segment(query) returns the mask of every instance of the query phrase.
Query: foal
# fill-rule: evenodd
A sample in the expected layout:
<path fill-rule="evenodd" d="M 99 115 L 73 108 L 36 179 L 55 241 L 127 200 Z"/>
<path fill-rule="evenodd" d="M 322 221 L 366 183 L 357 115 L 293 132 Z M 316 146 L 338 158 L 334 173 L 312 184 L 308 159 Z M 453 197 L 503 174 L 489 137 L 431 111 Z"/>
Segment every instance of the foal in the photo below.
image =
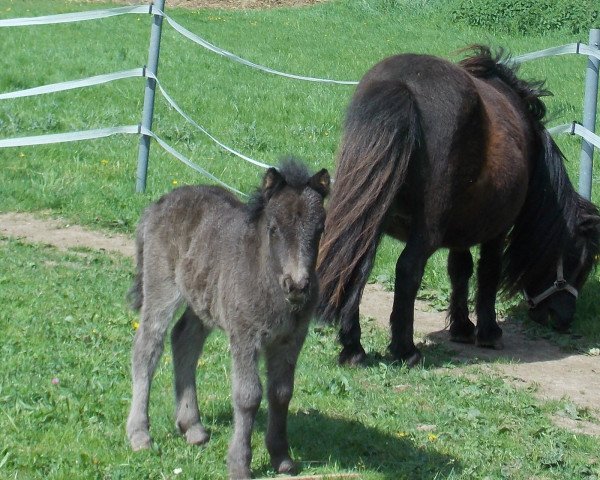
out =
<path fill-rule="evenodd" d="M 179 307 L 185 305 L 185 311 L 172 330 L 172 348 L 175 378 L 176 426 L 190 444 L 202 444 L 208 441 L 208 434 L 201 423 L 196 394 L 195 371 L 204 342 L 212 329 L 218 327 L 228 332 L 232 361 L 234 432 L 228 454 L 228 469 L 230 478 L 250 478 L 252 427 L 263 394 L 258 372 L 258 357 L 262 352 L 266 359 L 269 410 L 266 443 L 273 468 L 280 473 L 290 472 L 294 467 L 287 440 L 287 412 L 293 389 L 294 371 L 319 292 L 315 269 L 319 241 L 325 218 L 323 201 L 329 190 L 330 177 L 325 169 L 310 177 L 305 166 L 291 158 L 278 169 L 269 168 L 261 185 L 248 204 L 244 204 L 226 190 L 210 186 L 188 186 L 174 190 L 147 208 L 139 224 L 137 234 L 137 275 L 130 293 L 133 307 L 141 310 L 140 326 L 135 336 L 132 361 L 133 397 L 127 425 L 127 433 L 134 451 L 150 447 L 148 404 L 152 377 L 163 348 L 164 337 L 170 321 Z"/>

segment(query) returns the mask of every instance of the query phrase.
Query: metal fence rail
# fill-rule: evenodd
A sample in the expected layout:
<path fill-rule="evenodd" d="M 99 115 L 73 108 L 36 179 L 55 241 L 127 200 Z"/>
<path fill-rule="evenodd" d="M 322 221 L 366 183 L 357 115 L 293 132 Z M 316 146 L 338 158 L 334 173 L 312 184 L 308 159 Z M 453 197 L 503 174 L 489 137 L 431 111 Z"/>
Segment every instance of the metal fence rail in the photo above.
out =
<path fill-rule="evenodd" d="M 167 101 L 186 121 L 205 134 L 220 147 L 240 158 L 262 168 L 270 166 L 251 158 L 222 143 L 184 112 L 160 84 L 157 75 L 163 19 L 177 32 L 199 46 L 230 60 L 266 73 L 296 80 L 343 85 L 357 85 L 357 81 L 320 78 L 283 72 L 242 58 L 209 42 L 181 25 L 163 12 L 165 0 L 154 0 L 154 4 L 114 8 L 36 17 L 5 19 L 0 21 L 0 28 L 55 24 L 93 20 L 128 14 L 152 14 L 152 23 L 148 62 L 147 67 L 128 70 L 36 87 L 18 91 L 1 93 L 0 100 L 45 94 L 96 85 L 133 77 L 145 77 L 146 83 L 142 118 L 140 126 L 123 126 L 76 132 L 7 139 L 0 139 L 0 148 L 86 140 L 120 134 L 136 134 L 140 136 L 136 187 L 136 191 L 144 191 L 147 177 L 150 139 L 154 138 L 160 146 L 184 163 L 214 181 L 241 194 L 203 169 L 169 146 L 152 132 L 152 124 L 156 87 Z M 593 148 L 600 148 L 600 137 L 594 133 L 595 129 L 598 91 L 598 66 L 600 62 L 600 29 L 591 29 L 588 46 L 579 42 L 546 49 L 514 57 L 508 60 L 513 63 L 521 63 L 541 58 L 567 54 L 576 54 L 588 56 L 584 101 L 583 124 L 574 122 L 549 128 L 551 134 L 566 133 L 582 137 L 579 190 L 582 195 L 589 199 L 591 195 Z"/>

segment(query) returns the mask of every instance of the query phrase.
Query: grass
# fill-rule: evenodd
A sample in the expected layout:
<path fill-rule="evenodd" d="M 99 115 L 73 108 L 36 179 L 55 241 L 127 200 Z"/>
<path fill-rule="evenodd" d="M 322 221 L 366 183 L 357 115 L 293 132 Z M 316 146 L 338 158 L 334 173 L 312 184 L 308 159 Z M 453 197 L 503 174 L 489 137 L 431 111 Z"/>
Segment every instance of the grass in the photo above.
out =
<path fill-rule="evenodd" d="M 210 337 L 198 369 L 199 400 L 203 418 L 212 435 L 206 447 L 190 447 L 176 433 L 173 422 L 172 378 L 170 350 L 167 345 L 153 384 L 150 413 L 156 448 L 136 454 L 129 451 L 124 429 L 130 398 L 129 358 L 136 317 L 127 310 L 122 299 L 130 281 L 133 267 L 131 260 L 81 249 L 62 253 L 53 248 L 1 238 L 0 253 L 3 265 L 0 294 L 3 367 L 0 372 L 0 478 L 92 479 L 167 478 L 224 479 L 226 449 L 232 433 L 228 349 L 224 334 Z M 335 332 L 327 328 L 312 328 L 300 360 L 290 418 L 290 443 L 303 475 L 356 473 L 365 479 L 501 478 L 590 479 L 600 476 L 597 438 L 572 434 L 553 425 L 550 419 L 555 413 L 583 419 L 589 414 L 566 401 L 539 404 L 529 391 L 515 388 L 475 365 L 468 375 L 458 375 L 447 351 L 441 345 L 426 346 L 426 367 L 407 371 L 377 353 L 385 351 L 387 337 L 371 322 L 365 322 L 366 346 L 374 359 L 367 368 L 349 369 L 336 366 Z M 272 476 L 263 440 L 266 417 L 262 406 L 253 438 L 255 477 Z"/>
<path fill-rule="evenodd" d="M 209 445 L 200 449 L 186 447 L 173 429 L 170 357 L 165 355 L 154 384 L 151 412 L 157 449 L 137 455 L 130 454 L 124 434 L 130 387 L 128 361 L 135 318 L 121 302 L 133 269 L 131 261 L 87 251 L 63 252 L 4 239 L 0 243 L 0 324 L 3 367 L 0 371 L 0 478 L 175 478 L 174 469 L 182 468 L 181 478 L 222 478 L 231 420 L 226 339 L 221 335 L 210 339 L 200 367 L 201 407 L 213 436 Z M 557 412 L 573 415 L 573 406 L 564 401 L 539 405 L 528 391 L 517 390 L 475 366 L 473 376 L 457 376 L 448 354 L 441 346 L 426 347 L 426 368 L 406 371 L 375 353 L 385 351 L 387 337 L 366 321 L 365 345 L 375 359 L 366 369 L 349 370 L 336 367 L 335 332 L 313 328 L 302 356 L 290 422 L 290 442 L 305 474 L 356 472 L 363 478 L 599 478 L 597 439 L 568 433 L 552 425 L 549 417 Z M 456 59 L 455 50 L 476 42 L 505 47 L 516 54 L 576 41 L 570 34 L 556 32 L 535 36 L 506 35 L 449 23 L 442 1 L 338 0 L 306 8 L 263 11 L 168 10 L 177 21 L 214 43 L 252 61 L 297 74 L 356 80 L 376 61 L 393 53 L 410 51 L 430 53 Z M 159 73 L 164 86 L 185 111 L 225 143 L 254 158 L 273 164 L 283 154 L 294 153 L 306 159 L 314 168 L 333 167 L 344 112 L 353 87 L 304 83 L 270 76 L 230 62 L 192 45 L 165 25 Z M 206 181 L 152 144 L 147 193 L 134 194 L 138 139 L 128 136 L 87 142 L 0 150 L 0 209 L 63 217 L 88 227 L 132 234 L 143 207 L 176 185 Z M 127 16 L 77 24 L 7 29 L 1 32 L 0 92 L 137 67 L 146 62 L 150 18 Z M 108 85 L 38 97 L 0 102 L 0 138 L 139 123 L 144 81 L 132 79 Z M 184 122 L 158 95 L 154 130 L 174 147 L 234 187 L 248 193 L 259 182 L 261 171 L 228 155 Z M 545 78 L 554 95 L 547 102 L 553 125 L 581 117 L 585 59 L 567 56 L 525 64 L 521 71 L 525 78 Z M 0 18 L 58 13 L 102 7 L 74 1 L 0 0 Z M 582 292 L 574 331 L 599 344 L 600 336 L 597 271 Z M 430 259 L 420 296 L 443 308 L 448 296 L 444 251 Z M 384 240 L 371 278 L 390 284 L 400 244 Z M 262 413 L 254 439 L 256 476 L 272 475 L 261 439 L 265 421 Z M 577 185 L 578 140 L 560 136 L 572 180 Z M 599 203 L 598 172 L 595 168 L 593 200 Z M 514 303 L 500 303 L 500 310 L 514 312 Z"/>
<path fill-rule="evenodd" d="M 571 35 L 559 32 L 535 37 L 498 34 L 450 23 L 441 1 L 420 1 L 416 10 L 406 1 L 381 1 L 369 2 L 336 1 L 305 8 L 262 11 L 168 10 L 176 20 L 213 43 L 251 60 L 285 71 L 339 79 L 358 79 L 376 60 L 401 51 L 416 51 L 457 58 L 456 51 L 470 43 L 486 43 L 518 54 L 574 41 Z M 343 114 L 353 87 L 306 83 L 272 76 L 229 61 L 197 47 L 165 25 L 159 70 L 161 82 L 185 111 L 225 143 L 258 160 L 274 165 L 280 156 L 291 153 L 304 157 L 312 166 L 332 168 L 341 130 Z M 206 180 L 168 155 L 157 144 L 152 145 L 147 194 L 134 195 L 138 139 L 130 136 L 68 144 L 0 150 L 2 192 L 0 210 L 49 212 L 90 227 L 132 233 L 142 207 L 176 185 Z M 6 29 L 3 33 L 4 68 L 0 73 L 0 92 L 141 66 L 145 63 L 150 21 L 146 16 L 127 16 L 98 21 L 61 25 Z M 1 138 L 139 123 L 144 80 L 132 79 L 97 87 L 0 103 L 0 132 Z M 226 153 L 169 109 L 158 95 L 153 130 L 174 147 L 235 188 L 248 193 L 259 181 L 261 170 Z M 526 78 L 544 78 L 555 95 L 547 100 L 552 123 L 562 123 L 581 117 L 585 58 L 566 56 L 524 64 L 522 72 Z M 30 16 L 100 7 L 76 2 L 0 1 L 0 17 Z M 447 304 L 449 287 L 445 267 L 445 251 L 430 259 L 420 295 L 442 308 Z M 372 278 L 389 284 L 393 283 L 395 261 L 402 246 L 387 238 L 380 249 Z M 590 320 L 598 316 L 600 307 L 584 296 L 574 329 L 599 340 L 600 324 Z M 567 166 L 576 185 L 579 141 L 561 136 L 558 140 L 570 160 Z M 501 303 L 501 311 L 507 311 L 515 302 Z"/>

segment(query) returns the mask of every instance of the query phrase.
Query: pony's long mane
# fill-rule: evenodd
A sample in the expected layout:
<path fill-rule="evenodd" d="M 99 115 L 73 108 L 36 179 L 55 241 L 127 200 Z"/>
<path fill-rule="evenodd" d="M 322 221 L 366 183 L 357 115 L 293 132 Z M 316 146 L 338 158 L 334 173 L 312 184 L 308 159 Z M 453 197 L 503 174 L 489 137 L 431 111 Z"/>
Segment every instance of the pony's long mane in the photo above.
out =
<path fill-rule="evenodd" d="M 574 242 L 575 237 L 584 235 L 579 228 L 581 215 L 599 215 L 596 207 L 576 193 L 563 164 L 566 159 L 543 125 L 546 109 L 540 97 L 550 95 L 543 87 L 543 82 L 536 81 L 528 82 L 517 77 L 518 66 L 510 64 L 510 58 L 501 50 L 494 56 L 486 46 L 473 46 L 474 55 L 461 61 L 460 65 L 472 75 L 487 80 L 498 79 L 511 89 L 521 101 L 529 121 L 534 137 L 534 149 L 531 161 L 533 165 L 525 203 L 509 234 L 504 254 L 501 284 L 504 291 L 511 296 L 528 285 L 539 285 L 549 265 L 555 265 L 569 242 Z M 598 231 L 586 236 L 588 257 L 598 252 Z"/>
<path fill-rule="evenodd" d="M 519 66 L 511 61 L 510 57 L 501 48 L 493 55 L 489 47 L 481 45 L 474 45 L 462 51 L 473 51 L 473 54 L 459 62 L 459 65 L 473 76 L 478 78 L 485 79 L 497 78 L 505 84 L 522 100 L 524 107 L 532 120 L 541 126 L 546 114 L 546 107 L 540 97 L 552 95 L 549 91 L 545 89 L 543 81 L 524 81 L 517 76 Z"/>

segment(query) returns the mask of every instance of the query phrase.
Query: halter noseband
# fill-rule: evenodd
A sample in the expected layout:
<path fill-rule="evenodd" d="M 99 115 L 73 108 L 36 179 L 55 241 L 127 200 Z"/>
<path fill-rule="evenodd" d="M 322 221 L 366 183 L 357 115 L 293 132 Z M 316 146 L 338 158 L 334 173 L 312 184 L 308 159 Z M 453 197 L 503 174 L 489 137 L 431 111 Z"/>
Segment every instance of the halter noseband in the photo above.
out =
<path fill-rule="evenodd" d="M 560 291 L 566 291 L 572 294 L 577 300 L 578 296 L 578 290 L 567 282 L 564 278 L 563 267 L 563 259 L 561 255 L 557 263 L 557 278 L 553 285 L 535 297 L 530 297 L 524 289 L 523 291 L 524 297 L 528 304 L 530 309 L 534 308 L 540 303 L 552 295 Z"/>

